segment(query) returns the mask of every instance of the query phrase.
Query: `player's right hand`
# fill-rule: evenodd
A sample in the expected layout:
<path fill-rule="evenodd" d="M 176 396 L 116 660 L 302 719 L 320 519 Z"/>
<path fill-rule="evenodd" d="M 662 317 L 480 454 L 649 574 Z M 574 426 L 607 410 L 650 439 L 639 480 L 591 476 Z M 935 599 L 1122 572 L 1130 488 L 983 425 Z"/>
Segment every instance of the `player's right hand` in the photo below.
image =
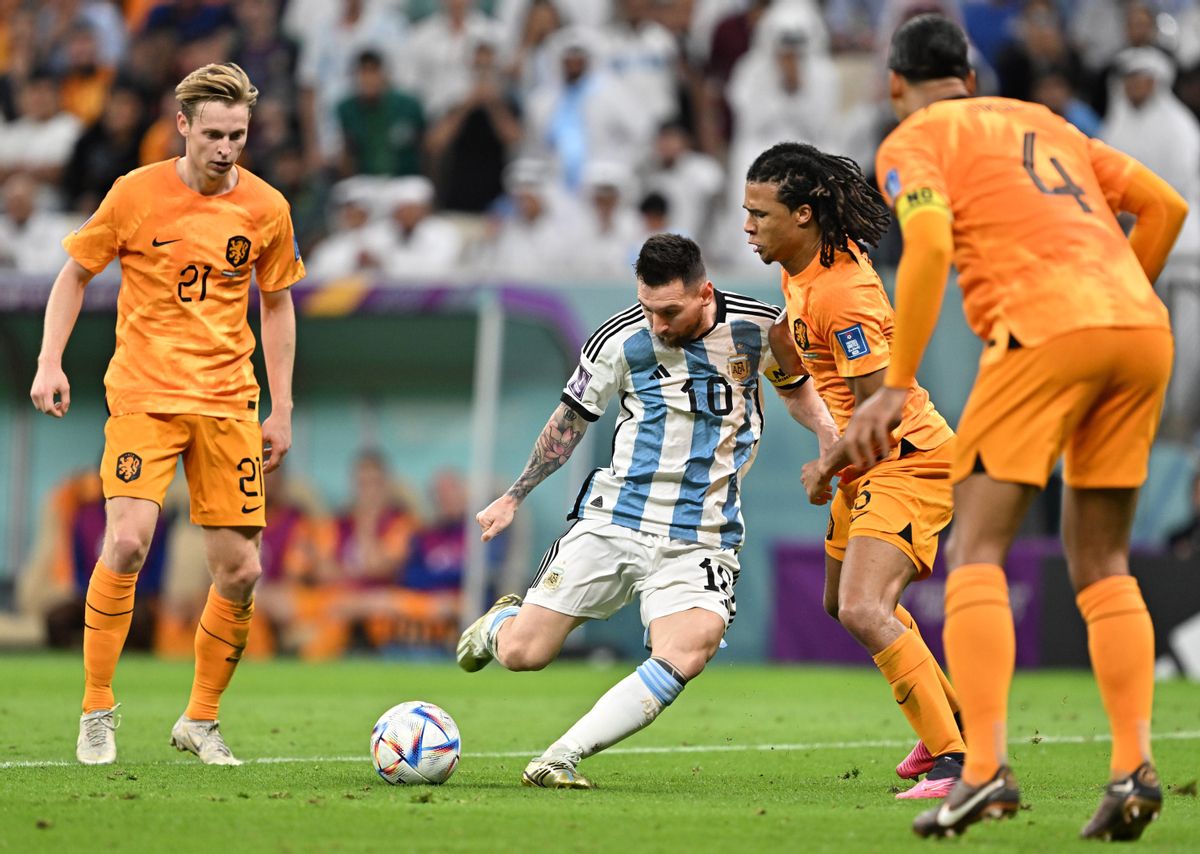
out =
<path fill-rule="evenodd" d="M 510 525 L 519 506 L 518 502 L 512 497 L 506 494 L 496 499 L 482 511 L 476 515 L 476 520 L 482 529 L 481 540 L 486 542 L 496 537 Z"/>
<path fill-rule="evenodd" d="M 34 406 L 41 412 L 59 418 L 66 414 L 70 406 L 70 388 L 68 380 L 60 365 L 40 364 L 31 388 L 30 396 Z"/>

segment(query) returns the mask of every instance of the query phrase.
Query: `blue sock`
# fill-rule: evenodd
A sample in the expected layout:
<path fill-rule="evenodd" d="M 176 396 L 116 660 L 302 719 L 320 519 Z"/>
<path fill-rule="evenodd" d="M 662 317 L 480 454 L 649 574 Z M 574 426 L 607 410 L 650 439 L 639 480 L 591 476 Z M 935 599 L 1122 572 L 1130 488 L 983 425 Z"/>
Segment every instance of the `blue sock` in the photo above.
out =
<path fill-rule="evenodd" d="M 654 697 L 664 706 L 669 706 L 684 688 L 686 681 L 675 667 L 664 659 L 652 657 L 639 666 L 636 671 L 638 675 Z"/>
<path fill-rule="evenodd" d="M 485 632 L 485 639 L 488 650 L 495 656 L 496 652 L 495 643 L 496 634 L 504 621 L 516 616 L 519 611 L 520 606 L 511 605 L 506 607 L 497 613 L 488 627 Z"/>

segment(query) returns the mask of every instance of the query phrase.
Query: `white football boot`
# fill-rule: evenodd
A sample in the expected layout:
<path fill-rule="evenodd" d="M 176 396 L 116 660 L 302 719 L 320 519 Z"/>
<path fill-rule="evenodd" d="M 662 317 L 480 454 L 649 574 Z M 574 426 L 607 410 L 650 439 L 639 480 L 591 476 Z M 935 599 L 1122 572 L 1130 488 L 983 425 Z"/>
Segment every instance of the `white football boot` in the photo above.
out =
<path fill-rule="evenodd" d="M 170 744 L 179 750 L 195 753 L 204 764 L 237 766 L 243 764 L 233 754 L 224 741 L 219 729 L 219 720 L 193 720 L 182 715 L 172 728 Z"/>
<path fill-rule="evenodd" d="M 98 710 L 82 715 L 80 719 L 80 728 L 77 740 L 76 755 L 79 762 L 86 765 L 100 765 L 113 763 L 117 755 L 115 731 L 120 725 L 121 717 L 115 714 L 120 706 L 119 702 L 111 708 Z"/>
<path fill-rule="evenodd" d="M 494 656 L 487 643 L 487 634 L 497 613 L 506 608 L 515 606 L 520 607 L 523 598 L 515 594 L 506 594 L 498 599 L 488 611 L 475 621 L 463 632 L 457 645 L 456 654 L 458 664 L 465 672 L 476 672 L 488 664 Z"/>

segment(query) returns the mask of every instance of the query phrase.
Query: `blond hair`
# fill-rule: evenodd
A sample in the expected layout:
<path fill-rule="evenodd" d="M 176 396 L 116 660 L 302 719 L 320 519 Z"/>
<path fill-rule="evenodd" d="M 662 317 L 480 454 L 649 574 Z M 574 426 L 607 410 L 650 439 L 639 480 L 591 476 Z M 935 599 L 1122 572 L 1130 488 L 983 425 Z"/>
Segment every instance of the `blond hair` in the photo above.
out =
<path fill-rule="evenodd" d="M 176 87 L 175 94 L 182 112 L 190 123 L 193 119 L 198 105 L 211 100 L 223 101 L 229 105 L 245 104 L 251 110 L 257 102 L 258 90 L 250 81 L 243 69 L 233 62 L 207 64 L 188 74 Z"/>

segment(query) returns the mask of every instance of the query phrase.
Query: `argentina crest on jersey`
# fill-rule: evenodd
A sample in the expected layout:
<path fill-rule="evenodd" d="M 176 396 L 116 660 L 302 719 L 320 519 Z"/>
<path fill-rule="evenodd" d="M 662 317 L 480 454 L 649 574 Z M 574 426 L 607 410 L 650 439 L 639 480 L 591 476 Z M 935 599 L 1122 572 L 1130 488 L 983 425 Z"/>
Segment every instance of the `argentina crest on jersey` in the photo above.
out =
<path fill-rule="evenodd" d="M 657 339 L 641 315 L 610 323 L 606 341 L 584 349 L 580 364 L 563 395 L 593 405 L 600 399 L 588 400 L 596 389 L 607 389 L 620 400 L 611 465 L 594 471 L 582 488 L 572 516 L 598 519 L 671 538 L 736 549 L 742 543 L 741 480 L 754 458 L 763 423 L 758 373 L 772 367 L 766 333 L 779 310 L 757 300 L 717 292 L 717 322 L 703 337 L 674 348 Z M 583 375 L 590 377 L 585 388 L 580 381 Z"/>

